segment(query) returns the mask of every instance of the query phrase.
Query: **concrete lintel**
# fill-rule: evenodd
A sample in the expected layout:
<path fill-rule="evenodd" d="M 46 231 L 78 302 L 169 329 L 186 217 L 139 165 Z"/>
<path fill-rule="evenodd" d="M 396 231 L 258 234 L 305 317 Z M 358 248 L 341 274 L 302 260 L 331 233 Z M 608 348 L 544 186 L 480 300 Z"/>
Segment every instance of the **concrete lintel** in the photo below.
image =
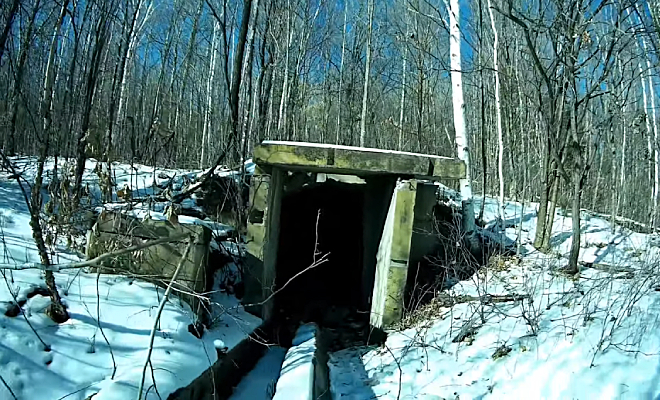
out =
<path fill-rule="evenodd" d="M 465 177 L 466 171 L 464 162 L 453 158 L 405 152 L 345 146 L 292 142 L 283 142 L 267 141 L 255 147 L 253 158 L 258 165 L 271 166 L 278 166 L 292 170 L 300 169 L 313 172 L 323 173 L 357 175 L 361 176 L 379 174 L 386 174 L 434 180 L 441 179 L 461 179 Z"/>

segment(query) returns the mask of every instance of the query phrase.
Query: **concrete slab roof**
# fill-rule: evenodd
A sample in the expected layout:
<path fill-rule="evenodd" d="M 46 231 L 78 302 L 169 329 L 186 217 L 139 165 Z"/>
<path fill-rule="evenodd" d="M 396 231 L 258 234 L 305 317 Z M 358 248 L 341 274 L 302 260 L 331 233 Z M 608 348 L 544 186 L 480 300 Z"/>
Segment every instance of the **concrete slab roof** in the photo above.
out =
<path fill-rule="evenodd" d="M 465 165 L 463 161 L 453 158 L 423 154 L 368 148 L 300 142 L 272 141 L 265 141 L 254 148 L 253 161 L 260 166 L 274 166 L 289 170 L 298 170 L 322 173 L 359 175 L 381 175 L 412 176 L 423 179 L 460 179 L 465 177 Z"/>

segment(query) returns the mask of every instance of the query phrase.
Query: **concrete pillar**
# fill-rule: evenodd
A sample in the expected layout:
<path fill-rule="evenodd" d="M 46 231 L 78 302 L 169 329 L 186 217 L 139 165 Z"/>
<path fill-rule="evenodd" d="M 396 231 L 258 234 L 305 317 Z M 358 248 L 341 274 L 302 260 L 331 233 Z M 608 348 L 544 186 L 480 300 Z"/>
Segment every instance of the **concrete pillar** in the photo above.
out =
<path fill-rule="evenodd" d="M 280 225 L 280 220 L 284 183 L 285 172 L 278 168 L 273 168 L 268 199 L 268 209 L 266 223 L 266 239 L 264 245 L 264 267 L 262 285 L 262 295 L 264 300 L 270 299 L 263 304 L 262 318 L 267 321 L 272 315 L 274 303 L 274 299 L 270 298 L 273 293 L 273 289 L 275 285 L 277 260 L 278 256 Z"/>
<path fill-rule="evenodd" d="M 362 292 L 365 296 L 361 304 L 361 310 L 368 311 L 371 304 L 377 260 L 377 254 L 389 206 L 396 183 L 396 179 L 391 177 L 371 177 L 366 180 L 364 187 L 363 222 L 363 259 Z"/>
<path fill-rule="evenodd" d="M 266 320 L 271 316 L 273 301 L 264 302 L 272 293 L 275 277 L 279 236 L 279 223 L 283 188 L 284 172 L 278 168 L 272 168 L 270 174 L 257 166 L 251 183 L 250 194 L 250 209 L 248 214 L 246 267 L 245 280 L 245 295 L 243 301 L 247 311 L 259 316 Z"/>
<path fill-rule="evenodd" d="M 403 314 L 404 306 L 404 299 L 409 263 L 416 197 L 417 182 L 413 180 L 400 181 L 397 185 L 392 196 L 378 251 L 370 320 L 371 325 L 378 327 L 388 326 L 400 320 Z"/>

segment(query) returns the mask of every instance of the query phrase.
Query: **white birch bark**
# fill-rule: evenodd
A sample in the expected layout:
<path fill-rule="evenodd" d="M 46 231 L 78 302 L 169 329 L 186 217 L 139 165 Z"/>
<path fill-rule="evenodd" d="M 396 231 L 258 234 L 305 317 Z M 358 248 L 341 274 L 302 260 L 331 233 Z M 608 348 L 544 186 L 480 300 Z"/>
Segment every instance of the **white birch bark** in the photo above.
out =
<path fill-rule="evenodd" d="M 463 230 L 467 233 L 474 231 L 475 227 L 473 198 L 471 184 L 469 140 L 466 132 L 465 109 L 462 81 L 461 56 L 461 34 L 459 25 L 460 15 L 460 9 L 459 0 L 445 0 L 445 4 L 447 8 L 449 16 L 450 50 L 450 60 L 452 91 L 453 114 L 455 133 L 455 140 L 457 151 L 457 157 L 465 163 L 466 169 L 466 178 L 460 180 L 460 188 L 462 200 L 463 212 Z"/>
<path fill-rule="evenodd" d="M 279 133 L 286 125 L 286 104 L 288 89 L 289 62 L 290 48 L 292 43 L 293 37 L 293 32 L 291 28 L 291 8 L 290 2 L 287 2 L 287 29 L 288 37 L 286 45 L 285 63 L 281 97 L 279 109 L 278 128 Z"/>
<path fill-rule="evenodd" d="M 408 29 L 408 15 L 406 11 L 406 18 L 405 16 L 406 26 L 406 31 L 403 45 L 404 47 L 403 57 L 402 64 L 402 79 L 400 107 L 399 124 L 398 151 L 402 151 L 402 147 L 404 128 L 404 111 L 405 107 L 406 87 L 407 63 L 408 50 L 407 47 L 407 39 L 409 34 Z"/>
<path fill-rule="evenodd" d="M 650 116 L 648 111 L 649 105 L 647 93 L 646 84 L 644 77 L 643 68 L 641 62 L 638 64 L 640 75 L 640 81 L 642 89 L 643 104 L 644 104 L 645 121 L 647 137 L 647 150 L 650 158 L 653 153 L 653 147 L 651 141 L 652 132 L 651 134 Z M 652 188 L 651 193 L 651 202 L 653 203 L 655 197 L 655 188 Z M 650 167 L 649 170 L 648 176 L 649 182 L 652 178 L 652 170 Z M 651 223 L 654 221 L 650 221 Z"/>
<path fill-rule="evenodd" d="M 498 45 L 499 39 L 494 16 L 491 0 L 488 0 L 488 5 L 491 24 L 494 36 L 493 47 L 493 59 L 495 79 L 495 102 L 497 123 L 498 143 L 498 166 L 499 188 L 499 200 L 498 204 L 499 216 L 502 221 L 504 221 L 504 187 L 503 164 L 504 151 L 502 125 L 501 105 L 500 96 L 500 77 L 498 59 Z"/>
<path fill-rule="evenodd" d="M 214 79 L 217 54 L 217 49 L 218 31 L 220 27 L 218 21 L 214 21 L 214 26 L 210 52 L 211 53 L 208 78 L 206 91 L 207 97 L 204 119 L 202 137 L 202 142 L 200 160 L 200 169 L 203 169 L 206 164 L 207 153 L 206 148 L 209 142 L 208 138 L 210 129 L 210 123 L 213 95 L 213 83 Z"/>
<path fill-rule="evenodd" d="M 655 105 L 655 92 L 653 80 L 651 72 L 652 68 L 649 58 L 646 57 L 648 89 L 648 94 L 650 99 L 651 113 L 651 123 L 653 130 L 653 156 L 654 172 L 653 195 L 653 208 L 651 222 L 652 229 L 655 230 L 658 207 L 658 193 L 660 184 L 659 167 L 658 137 L 657 116 Z M 647 48 L 645 40 L 642 38 L 642 45 L 644 53 L 646 55 Z"/>
<path fill-rule="evenodd" d="M 340 135 L 341 119 L 342 101 L 343 79 L 343 75 L 345 52 L 346 41 L 347 19 L 347 7 L 348 9 L 347 0 L 344 3 L 344 22 L 342 36 L 342 48 L 340 65 L 339 76 L 338 101 L 337 121 L 336 130 L 336 139 L 335 143 L 339 145 Z"/>
<path fill-rule="evenodd" d="M 371 57 L 372 37 L 374 6 L 374 0 L 368 0 L 368 27 L 367 42 L 366 57 L 364 79 L 364 85 L 362 103 L 362 108 L 360 126 L 360 146 L 365 147 L 366 131 L 366 123 L 367 111 L 368 95 L 369 81 Z"/>

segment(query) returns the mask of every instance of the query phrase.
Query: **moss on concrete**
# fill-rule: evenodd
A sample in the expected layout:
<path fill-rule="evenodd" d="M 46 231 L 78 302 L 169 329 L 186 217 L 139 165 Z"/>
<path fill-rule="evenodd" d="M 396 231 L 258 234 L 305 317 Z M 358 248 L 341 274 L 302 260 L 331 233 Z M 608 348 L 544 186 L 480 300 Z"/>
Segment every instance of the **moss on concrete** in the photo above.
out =
<path fill-rule="evenodd" d="M 461 161 L 456 159 L 429 155 L 399 152 L 390 152 L 374 149 L 357 148 L 353 147 L 303 144 L 292 142 L 265 142 L 255 148 L 253 158 L 257 164 L 278 166 L 303 169 L 313 172 L 340 173 L 357 175 L 370 174 L 390 174 L 422 177 L 432 179 L 446 178 L 451 179 L 462 179 L 465 175 L 465 164 Z"/>

